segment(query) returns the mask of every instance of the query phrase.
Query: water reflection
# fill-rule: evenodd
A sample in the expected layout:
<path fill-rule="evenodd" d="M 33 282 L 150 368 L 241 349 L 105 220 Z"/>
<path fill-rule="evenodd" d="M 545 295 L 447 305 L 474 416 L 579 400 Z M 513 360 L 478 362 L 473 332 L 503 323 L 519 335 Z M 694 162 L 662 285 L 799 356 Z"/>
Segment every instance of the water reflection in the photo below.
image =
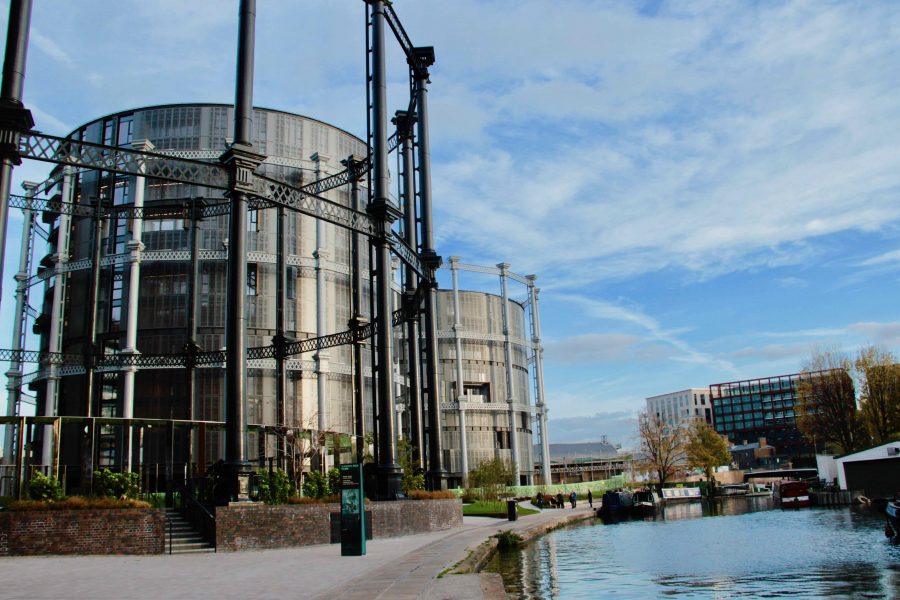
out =
<path fill-rule="evenodd" d="M 833 598 L 900 598 L 900 547 L 888 544 L 883 534 L 884 520 L 879 511 L 844 508 L 823 508 L 773 511 L 770 498 L 727 499 L 721 502 L 671 505 L 657 515 L 643 520 L 625 520 L 607 525 L 599 520 L 553 532 L 518 551 L 497 556 L 487 570 L 501 573 L 510 593 L 519 598 L 593 598 L 608 594 L 629 598 L 672 596 L 691 598 L 760 597 Z"/>

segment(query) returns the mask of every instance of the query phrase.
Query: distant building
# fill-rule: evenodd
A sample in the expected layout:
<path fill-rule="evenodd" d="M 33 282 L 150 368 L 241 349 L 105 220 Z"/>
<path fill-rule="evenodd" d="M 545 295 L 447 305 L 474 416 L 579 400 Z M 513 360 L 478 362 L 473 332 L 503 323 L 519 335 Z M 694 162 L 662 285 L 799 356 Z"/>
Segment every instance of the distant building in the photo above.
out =
<path fill-rule="evenodd" d="M 776 463 L 776 449 L 772 446 L 768 444 L 766 438 L 761 438 L 756 442 L 748 443 L 731 446 L 729 451 L 735 464 L 742 470 L 753 469 L 763 467 L 773 467 Z"/>
<path fill-rule="evenodd" d="M 841 490 L 860 490 L 870 499 L 891 499 L 900 487 L 900 439 L 892 442 L 850 454 L 837 457 L 818 456 L 820 477 L 829 481 L 836 479 Z"/>
<path fill-rule="evenodd" d="M 710 390 L 706 388 L 689 388 L 684 390 L 646 398 L 647 410 L 649 414 L 655 415 L 664 422 L 672 425 L 680 423 L 686 423 L 695 418 L 702 418 L 708 423 L 712 424 L 713 417 L 712 412 L 712 405 L 709 398 Z"/>
<path fill-rule="evenodd" d="M 717 431 L 734 443 L 745 445 L 754 440 L 765 438 L 775 449 L 777 458 L 781 461 L 814 454 L 814 446 L 806 441 L 796 425 L 795 405 L 797 400 L 797 387 L 802 378 L 812 375 L 798 373 L 723 383 L 711 384 L 709 391 L 712 402 L 713 423 Z"/>

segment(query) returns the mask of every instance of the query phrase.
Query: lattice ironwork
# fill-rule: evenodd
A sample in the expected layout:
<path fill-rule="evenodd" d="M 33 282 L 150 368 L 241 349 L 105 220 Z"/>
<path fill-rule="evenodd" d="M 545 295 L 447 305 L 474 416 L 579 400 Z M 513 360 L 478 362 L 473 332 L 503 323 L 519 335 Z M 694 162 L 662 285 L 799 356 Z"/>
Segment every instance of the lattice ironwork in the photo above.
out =
<path fill-rule="evenodd" d="M 223 166 L 216 163 L 174 158 L 166 155 L 86 142 L 30 131 L 20 135 L 19 151 L 23 157 L 46 162 L 89 168 L 128 175 L 133 175 L 225 190 L 229 189 L 229 171 Z"/>
<path fill-rule="evenodd" d="M 392 252 L 408 266 L 412 268 L 421 278 L 427 279 L 428 276 L 419 256 L 414 250 L 409 247 L 396 231 L 392 231 L 392 236 L 389 240 Z"/>
<path fill-rule="evenodd" d="M 302 213 L 369 236 L 375 235 L 375 226 L 368 214 L 341 205 L 337 203 L 311 194 L 300 188 L 296 188 L 262 175 L 256 175 L 254 183 L 256 194 L 259 199 L 284 206 Z"/>

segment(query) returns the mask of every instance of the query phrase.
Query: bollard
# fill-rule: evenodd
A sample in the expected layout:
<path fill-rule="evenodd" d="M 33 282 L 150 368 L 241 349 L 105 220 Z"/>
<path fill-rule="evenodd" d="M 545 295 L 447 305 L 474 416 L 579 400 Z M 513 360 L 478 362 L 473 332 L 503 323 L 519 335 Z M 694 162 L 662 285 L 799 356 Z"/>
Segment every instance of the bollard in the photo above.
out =
<path fill-rule="evenodd" d="M 509 521 L 517 521 L 517 502 L 514 500 L 507 500 L 507 515 Z"/>

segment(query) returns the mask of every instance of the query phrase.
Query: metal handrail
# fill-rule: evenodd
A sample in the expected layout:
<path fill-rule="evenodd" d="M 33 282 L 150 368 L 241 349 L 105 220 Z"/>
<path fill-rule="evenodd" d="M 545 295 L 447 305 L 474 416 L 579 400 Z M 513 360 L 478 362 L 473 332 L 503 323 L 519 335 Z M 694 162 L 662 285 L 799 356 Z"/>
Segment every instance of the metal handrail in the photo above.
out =
<path fill-rule="evenodd" d="M 215 548 L 216 546 L 216 519 L 213 513 L 210 512 L 207 507 L 194 497 L 186 487 L 183 487 L 176 492 L 181 497 L 180 510 L 181 514 L 198 530 L 203 538 Z"/>

